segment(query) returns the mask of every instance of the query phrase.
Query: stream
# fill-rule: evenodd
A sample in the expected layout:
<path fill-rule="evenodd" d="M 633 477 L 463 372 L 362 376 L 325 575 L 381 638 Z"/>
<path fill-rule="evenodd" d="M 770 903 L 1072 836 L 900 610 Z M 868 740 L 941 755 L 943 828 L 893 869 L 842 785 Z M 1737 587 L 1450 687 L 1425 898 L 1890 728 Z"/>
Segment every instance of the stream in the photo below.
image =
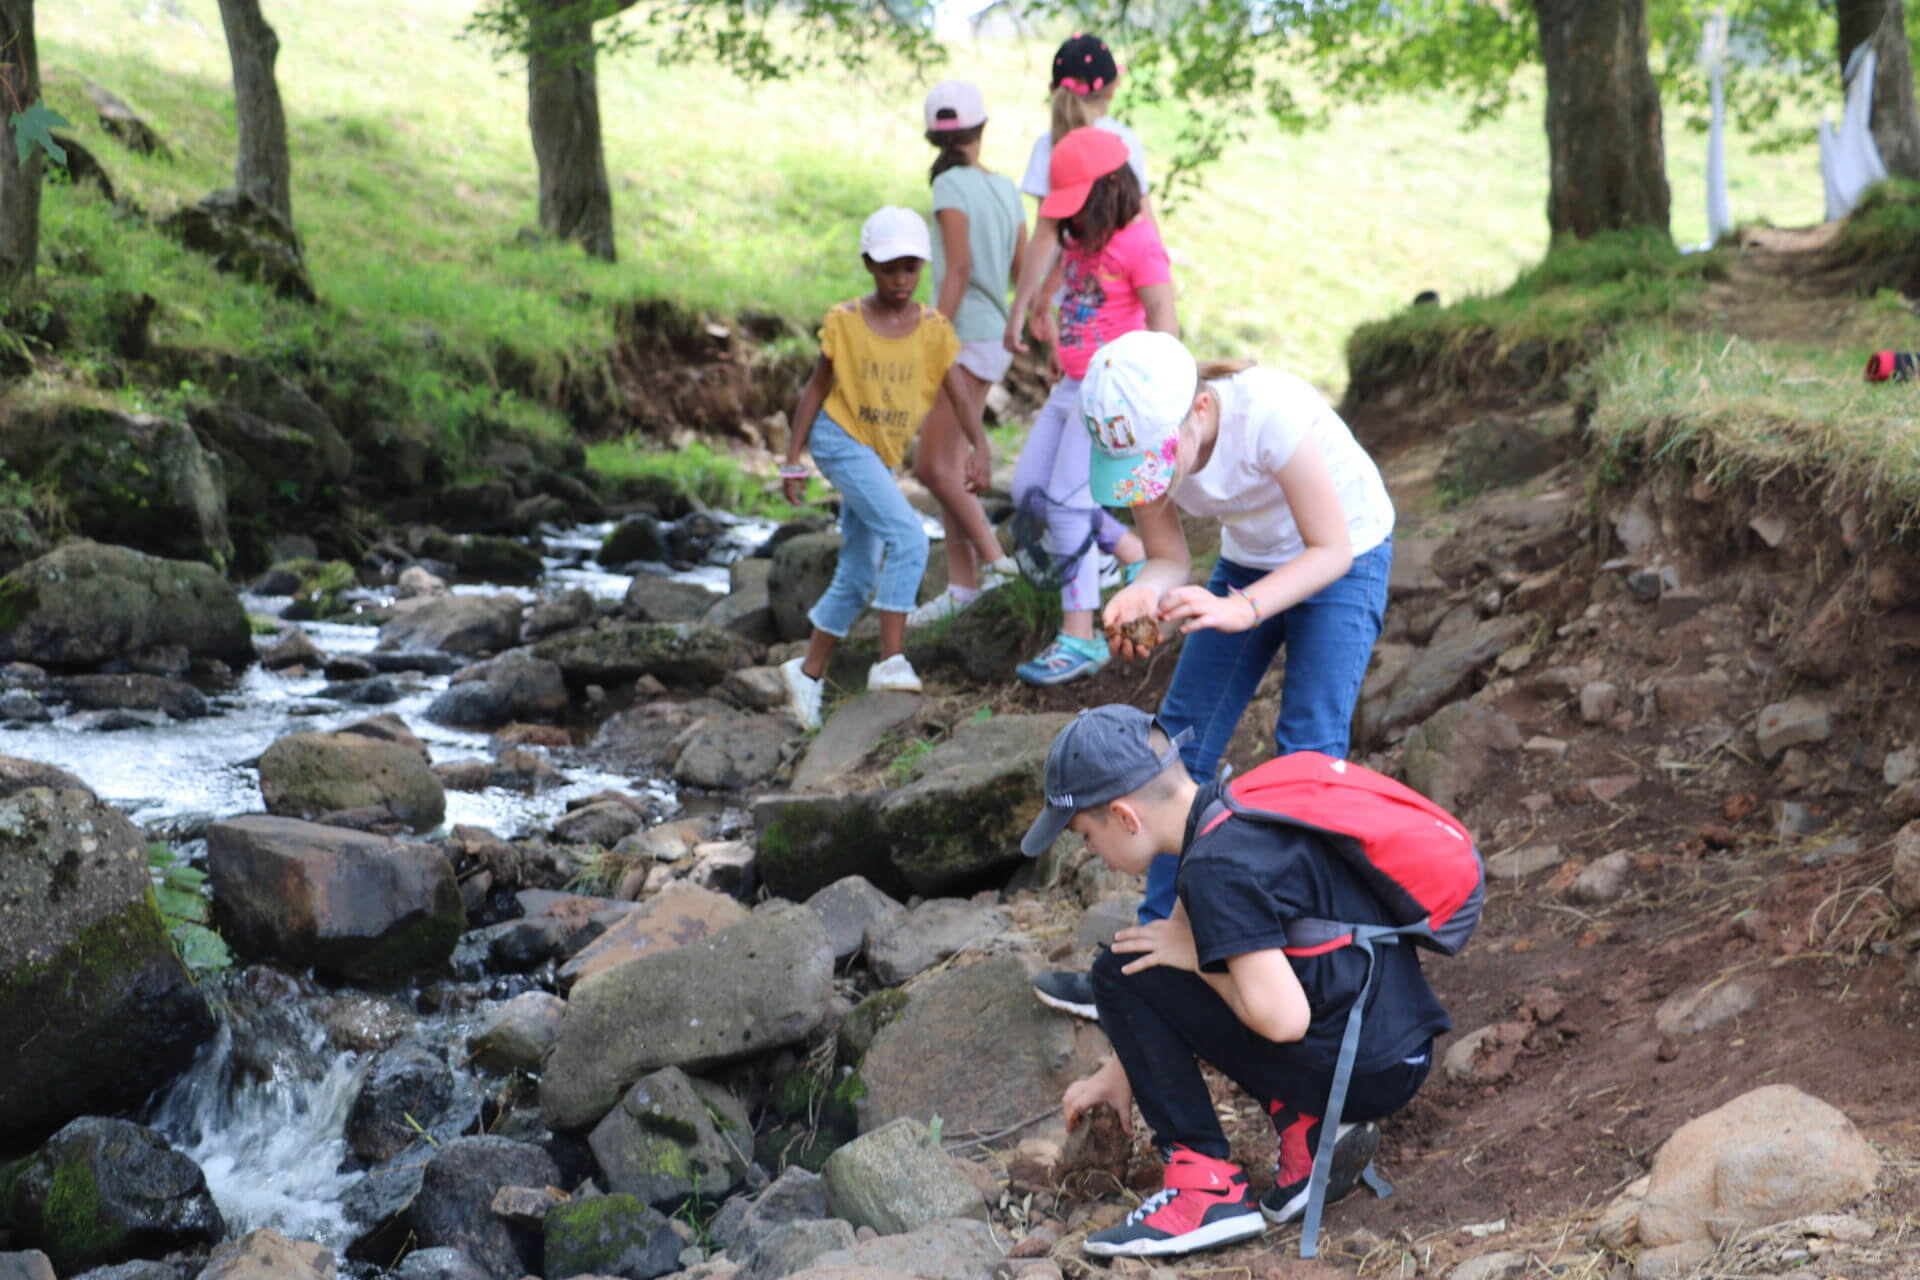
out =
<path fill-rule="evenodd" d="M 232 1239 L 262 1226 L 330 1246 L 340 1258 L 361 1228 L 350 1221 L 342 1202 L 362 1176 L 348 1153 L 347 1118 L 376 1046 L 401 1038 L 425 1044 L 449 1063 L 455 1074 L 454 1114 L 475 1114 L 484 1083 L 464 1068 L 466 1039 L 499 1001 L 542 984 L 542 975 L 492 975 L 469 984 L 439 977 L 396 991 L 362 992 L 253 964 L 206 980 L 220 1028 L 189 1069 L 150 1102 L 143 1119 L 201 1165 Z M 489 754 L 489 734 L 432 724 L 424 711 L 449 682 L 448 675 L 395 674 L 400 700 L 380 705 L 347 704 L 321 697 L 324 675 L 274 673 L 255 665 L 214 701 L 214 715 L 113 732 L 88 731 L 71 715 L 0 731 L 0 751 L 70 770 L 154 838 L 174 841 L 178 855 L 204 866 L 207 824 L 265 808 L 252 761 L 285 733 L 330 730 L 377 714 L 396 713 L 431 750 L 435 764 Z M 567 785 L 532 794 L 495 788 L 476 793 L 448 790 L 445 828 L 474 823 L 509 840 L 542 829 L 565 811 L 568 800 L 610 789 L 649 795 L 671 816 L 679 807 L 670 780 L 580 768 L 562 752 L 554 759 Z M 603 569 L 591 560 L 612 525 L 542 530 L 546 572 L 535 588 L 460 583 L 457 593 L 510 593 L 531 601 L 581 587 L 601 601 L 620 601 L 632 579 Z M 772 524 L 715 515 L 729 526 L 706 564 L 676 571 L 663 564 L 636 567 L 707 587 L 719 598 L 728 588 L 728 564 L 766 539 Z M 293 622 L 328 656 L 369 653 L 377 644 L 378 628 L 335 622 Z M 279 618 L 290 600 L 242 593 L 248 613 Z M 363 590 L 353 598 L 390 604 L 391 594 Z"/>

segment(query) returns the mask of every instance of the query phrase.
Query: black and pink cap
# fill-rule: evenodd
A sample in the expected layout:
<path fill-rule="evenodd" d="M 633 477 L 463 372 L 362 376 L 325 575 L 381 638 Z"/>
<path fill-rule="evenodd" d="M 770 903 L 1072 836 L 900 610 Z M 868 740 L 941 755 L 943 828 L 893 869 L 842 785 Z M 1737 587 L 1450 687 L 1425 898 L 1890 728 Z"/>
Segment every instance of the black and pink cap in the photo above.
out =
<path fill-rule="evenodd" d="M 1084 96 L 1100 91 L 1113 83 L 1123 71 L 1106 44 L 1096 36 L 1077 32 L 1060 46 L 1053 61 L 1050 89 L 1064 85 L 1077 95 Z"/>

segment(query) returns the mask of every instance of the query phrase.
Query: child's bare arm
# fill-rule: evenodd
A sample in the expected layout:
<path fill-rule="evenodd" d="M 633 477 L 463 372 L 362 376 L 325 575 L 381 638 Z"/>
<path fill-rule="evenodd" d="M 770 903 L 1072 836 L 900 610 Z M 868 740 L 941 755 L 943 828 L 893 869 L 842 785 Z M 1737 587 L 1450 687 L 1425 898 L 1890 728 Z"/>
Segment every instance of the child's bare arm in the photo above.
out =
<path fill-rule="evenodd" d="M 1278 1043 L 1296 1042 L 1305 1036 L 1311 1017 L 1309 1005 L 1290 962 L 1278 948 L 1246 953 L 1227 959 L 1227 975 L 1202 975 L 1228 1003 L 1244 1026 L 1265 1038 Z"/>
<path fill-rule="evenodd" d="M 801 394 L 790 427 L 786 463 L 789 467 L 798 466 L 814 420 L 822 407 L 832 384 L 832 361 L 823 353 Z M 783 478 L 783 489 L 788 503 L 797 503 L 804 492 L 805 479 L 801 478 Z"/>
<path fill-rule="evenodd" d="M 961 425 L 972 447 L 972 451 L 965 463 L 967 484 L 973 492 L 984 492 L 990 485 L 991 454 L 981 415 L 977 406 L 961 417 Z M 950 402 L 956 409 L 974 404 L 973 398 L 968 395 L 959 366 L 955 364 L 948 367 L 943 379 L 943 387 Z"/>
<path fill-rule="evenodd" d="M 1146 328 L 1153 331 L 1166 333 L 1178 337 L 1179 329 L 1174 286 L 1170 281 L 1157 284 L 1142 286 L 1137 292 L 1145 311 Z"/>

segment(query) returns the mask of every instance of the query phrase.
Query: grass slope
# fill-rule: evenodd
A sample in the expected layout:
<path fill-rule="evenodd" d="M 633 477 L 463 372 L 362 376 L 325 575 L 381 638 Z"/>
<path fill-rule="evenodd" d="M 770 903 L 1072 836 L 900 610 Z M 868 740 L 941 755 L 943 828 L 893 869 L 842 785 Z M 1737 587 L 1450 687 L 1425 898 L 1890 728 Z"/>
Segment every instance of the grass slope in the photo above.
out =
<path fill-rule="evenodd" d="M 140 287 L 162 298 L 161 339 L 299 360 L 329 348 L 389 362 L 418 412 L 446 427 L 481 409 L 538 420 L 539 411 L 496 396 L 491 369 L 503 344 L 557 378 L 561 357 L 590 358 L 611 340 L 610 301 L 661 295 L 698 310 L 770 309 L 806 322 L 865 283 L 852 247 L 859 220 L 881 202 L 925 206 L 928 148 L 918 134 L 921 85 L 897 76 L 819 71 L 792 83 L 747 87 L 708 67 L 659 68 L 646 56 L 601 64 L 600 93 L 621 263 L 599 265 L 564 247 L 520 245 L 515 232 L 535 221 L 536 175 L 525 127 L 524 72 L 459 39 L 467 0 L 276 0 L 268 13 L 282 41 L 278 68 L 292 133 L 295 212 L 324 305 L 303 309 L 224 279 L 80 192 L 50 191 L 45 240 L 50 284 L 85 316 L 106 289 Z M 1346 332 L 1431 286 L 1450 299 L 1500 286 L 1544 249 L 1545 151 L 1537 94 L 1490 127 L 1463 133 L 1459 108 L 1432 97 L 1335 112 L 1328 130 L 1296 139 L 1264 129 L 1204 176 L 1204 189 L 1164 212 L 1187 333 L 1206 352 L 1258 354 L 1339 390 Z M 64 0 L 39 11 L 41 57 L 51 99 L 104 159 L 122 190 L 159 215 L 229 181 L 234 140 L 226 54 L 215 0 Z M 960 44 L 944 73 L 979 80 L 993 109 L 985 160 L 1017 176 L 1043 119 L 1048 42 Z M 1737 141 L 1729 148 L 1736 216 L 1795 223 L 1817 217 L 1820 193 L 1812 145 L 1786 155 L 1756 157 Z M 83 97 L 89 79 L 131 100 L 175 148 L 174 163 L 133 157 L 103 138 Z M 1702 236 L 1701 140 L 1670 125 L 1669 154 L 1679 239 Z M 1118 111 L 1142 132 L 1151 155 L 1172 145 L 1173 120 L 1126 108 Z"/>

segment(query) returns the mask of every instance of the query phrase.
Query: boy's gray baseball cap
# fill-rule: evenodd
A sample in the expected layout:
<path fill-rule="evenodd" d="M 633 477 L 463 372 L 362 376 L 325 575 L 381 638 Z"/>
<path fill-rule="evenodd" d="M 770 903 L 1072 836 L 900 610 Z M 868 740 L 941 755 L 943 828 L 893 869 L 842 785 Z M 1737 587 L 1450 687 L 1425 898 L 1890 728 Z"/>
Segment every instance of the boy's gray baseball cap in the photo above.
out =
<path fill-rule="evenodd" d="M 1127 705 L 1111 704 L 1082 711 L 1052 742 L 1044 769 L 1045 805 L 1021 842 L 1023 855 L 1037 857 L 1049 847 L 1076 814 L 1137 791 L 1179 759 L 1178 749 L 1190 734 L 1169 735 L 1170 745 L 1163 754 L 1153 751 L 1149 733 L 1159 724 L 1153 716 Z"/>

